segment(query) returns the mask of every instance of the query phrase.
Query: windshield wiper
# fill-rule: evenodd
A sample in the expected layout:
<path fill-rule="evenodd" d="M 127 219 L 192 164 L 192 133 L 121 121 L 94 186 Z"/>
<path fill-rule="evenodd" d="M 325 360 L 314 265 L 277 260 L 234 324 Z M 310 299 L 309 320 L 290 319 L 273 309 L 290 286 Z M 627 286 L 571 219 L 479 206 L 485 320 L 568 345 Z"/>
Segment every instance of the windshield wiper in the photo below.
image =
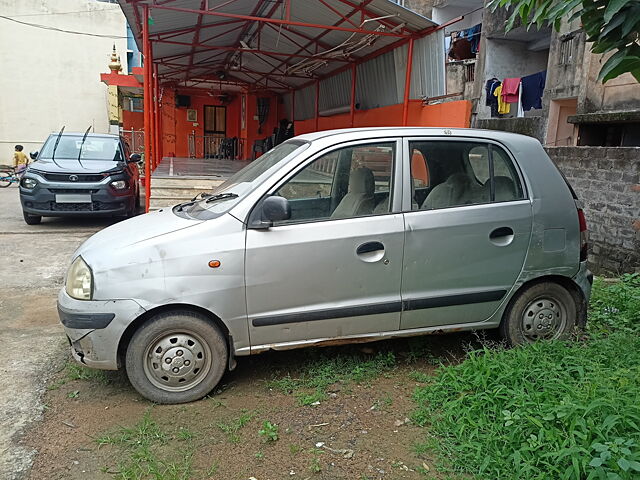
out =
<path fill-rule="evenodd" d="M 52 154 L 52 160 L 54 164 L 60 168 L 62 168 L 55 160 L 55 156 L 56 150 L 61 138 L 61 136 L 65 128 L 65 126 L 63 126 L 59 133 L 55 143 L 54 146 Z"/>
<path fill-rule="evenodd" d="M 83 145 L 89 132 L 89 130 L 93 127 L 89 126 L 85 132 L 84 136 L 83 136 L 79 151 L 78 158 L 77 157 L 78 163 L 83 167 L 81 168 L 85 168 L 81 161 L 81 157 Z"/>
<path fill-rule="evenodd" d="M 238 197 L 238 194 L 234 193 L 220 193 L 222 194 L 217 194 L 209 196 L 205 201 L 207 204 L 221 199 L 234 198 Z"/>
<path fill-rule="evenodd" d="M 192 198 L 191 202 L 194 202 L 200 199 L 208 198 L 212 196 L 212 194 L 206 192 L 202 192 Z"/>

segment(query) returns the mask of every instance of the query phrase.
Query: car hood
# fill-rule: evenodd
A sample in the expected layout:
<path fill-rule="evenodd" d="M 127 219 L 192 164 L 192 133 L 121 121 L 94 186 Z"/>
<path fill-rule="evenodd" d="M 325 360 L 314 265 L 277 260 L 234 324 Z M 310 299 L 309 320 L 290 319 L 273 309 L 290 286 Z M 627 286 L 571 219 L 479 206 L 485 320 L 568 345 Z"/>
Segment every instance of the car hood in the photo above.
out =
<path fill-rule="evenodd" d="M 31 169 L 49 173 L 100 173 L 112 170 L 122 170 L 125 166 L 125 162 L 118 162 L 110 160 L 94 160 L 86 159 L 81 161 L 68 159 L 55 159 L 55 162 L 50 159 L 43 158 L 38 160 L 30 165 Z"/>
<path fill-rule="evenodd" d="M 81 245 L 73 256 L 81 255 L 89 261 L 88 257 L 105 259 L 118 250 L 163 236 L 173 232 L 198 225 L 203 221 L 181 218 L 174 214 L 171 207 L 163 209 L 135 217 L 112 225 L 96 233 Z"/>

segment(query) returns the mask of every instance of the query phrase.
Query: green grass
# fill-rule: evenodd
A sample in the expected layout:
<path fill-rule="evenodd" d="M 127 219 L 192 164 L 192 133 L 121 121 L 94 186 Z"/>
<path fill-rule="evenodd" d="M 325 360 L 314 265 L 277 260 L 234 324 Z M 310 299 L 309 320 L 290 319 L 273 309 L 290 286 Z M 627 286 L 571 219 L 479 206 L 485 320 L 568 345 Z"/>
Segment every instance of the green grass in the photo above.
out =
<path fill-rule="evenodd" d="M 151 410 L 147 410 L 141 420 L 134 427 L 122 427 L 114 432 L 103 435 L 96 439 L 99 446 L 109 445 L 117 447 L 121 452 L 122 459 L 119 463 L 114 478 L 121 480 L 153 479 L 158 480 L 186 480 L 192 478 L 192 451 L 188 448 L 178 448 L 180 454 L 178 458 L 167 458 L 166 453 L 161 449 L 169 442 L 170 438 L 151 417 Z"/>
<path fill-rule="evenodd" d="M 357 355 L 340 355 L 330 356 L 323 354 L 306 362 L 301 368 L 299 373 L 294 378 L 289 374 L 283 377 L 269 381 L 267 386 L 288 394 L 294 394 L 298 399 L 300 405 L 310 405 L 315 402 L 325 400 L 327 388 L 334 383 L 364 382 L 392 369 L 396 363 L 395 355 L 390 351 L 373 356 Z"/>
<path fill-rule="evenodd" d="M 50 383 L 47 387 L 48 390 L 56 390 L 71 381 L 84 381 L 97 382 L 104 385 L 108 384 L 109 380 L 104 371 L 100 370 L 92 369 L 83 366 L 73 361 L 68 361 L 65 365 L 63 371 L 63 376 L 54 382 Z"/>
<path fill-rule="evenodd" d="M 218 428 L 220 428 L 227 436 L 228 441 L 231 443 L 239 443 L 240 441 L 239 431 L 244 427 L 252 420 L 255 415 L 255 413 L 243 410 L 240 415 L 240 416 L 228 422 L 221 422 L 217 423 Z"/>
<path fill-rule="evenodd" d="M 608 480 L 640 478 L 640 301 L 640 278 L 636 275 L 626 275 L 617 284 L 596 281 L 590 313 L 589 338 L 579 342 L 542 342 L 508 350 L 484 348 L 470 353 L 460 365 L 441 367 L 432 378 L 419 378 L 428 383 L 417 388 L 414 397 L 417 407 L 412 418 L 420 425 L 428 425 L 432 438 L 417 448 L 418 452 L 434 448 L 449 470 L 479 479 L 523 479 Z"/>
<path fill-rule="evenodd" d="M 261 428 L 258 432 L 261 437 L 262 437 L 264 442 L 268 443 L 269 442 L 276 442 L 279 438 L 279 428 L 277 424 L 274 424 L 269 421 L 264 421 Z"/>

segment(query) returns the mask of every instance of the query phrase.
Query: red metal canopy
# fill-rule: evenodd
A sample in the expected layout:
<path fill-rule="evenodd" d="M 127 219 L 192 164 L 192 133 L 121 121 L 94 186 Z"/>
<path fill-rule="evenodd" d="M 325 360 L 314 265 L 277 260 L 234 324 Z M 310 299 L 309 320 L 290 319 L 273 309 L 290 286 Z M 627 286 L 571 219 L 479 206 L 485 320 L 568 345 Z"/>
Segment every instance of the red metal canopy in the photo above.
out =
<path fill-rule="evenodd" d="M 120 0 L 120 4 L 128 20 L 140 49 L 144 50 L 142 35 L 148 8 L 148 35 L 160 83 L 184 86 L 218 86 L 228 90 L 244 88 L 279 91 L 296 89 L 315 80 L 326 77 L 357 62 L 426 34 L 436 26 L 434 22 L 388 0 Z"/>

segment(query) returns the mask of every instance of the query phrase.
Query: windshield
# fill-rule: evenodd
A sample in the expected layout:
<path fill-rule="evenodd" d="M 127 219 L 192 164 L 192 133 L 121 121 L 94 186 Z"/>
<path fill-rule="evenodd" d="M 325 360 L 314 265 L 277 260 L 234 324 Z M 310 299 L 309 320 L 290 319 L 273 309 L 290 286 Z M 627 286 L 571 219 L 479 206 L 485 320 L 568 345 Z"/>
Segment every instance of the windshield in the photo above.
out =
<path fill-rule="evenodd" d="M 279 164 L 292 155 L 297 155 L 308 147 L 308 143 L 294 140 L 282 143 L 264 154 L 228 179 L 212 191 L 213 197 L 205 198 L 199 201 L 184 205 L 179 211 L 185 213 L 192 218 L 205 219 L 214 218 L 226 212 L 259 185 L 277 169 Z"/>
<path fill-rule="evenodd" d="M 117 138 L 103 137 L 93 137 L 87 136 L 83 145 L 82 140 L 82 135 L 62 135 L 55 151 L 55 159 L 78 159 L 82 144 L 81 160 L 123 161 L 124 161 L 122 154 L 119 147 L 119 141 Z M 40 158 L 52 158 L 55 144 L 57 139 L 57 135 L 51 135 L 47 141 L 40 155 Z"/>

